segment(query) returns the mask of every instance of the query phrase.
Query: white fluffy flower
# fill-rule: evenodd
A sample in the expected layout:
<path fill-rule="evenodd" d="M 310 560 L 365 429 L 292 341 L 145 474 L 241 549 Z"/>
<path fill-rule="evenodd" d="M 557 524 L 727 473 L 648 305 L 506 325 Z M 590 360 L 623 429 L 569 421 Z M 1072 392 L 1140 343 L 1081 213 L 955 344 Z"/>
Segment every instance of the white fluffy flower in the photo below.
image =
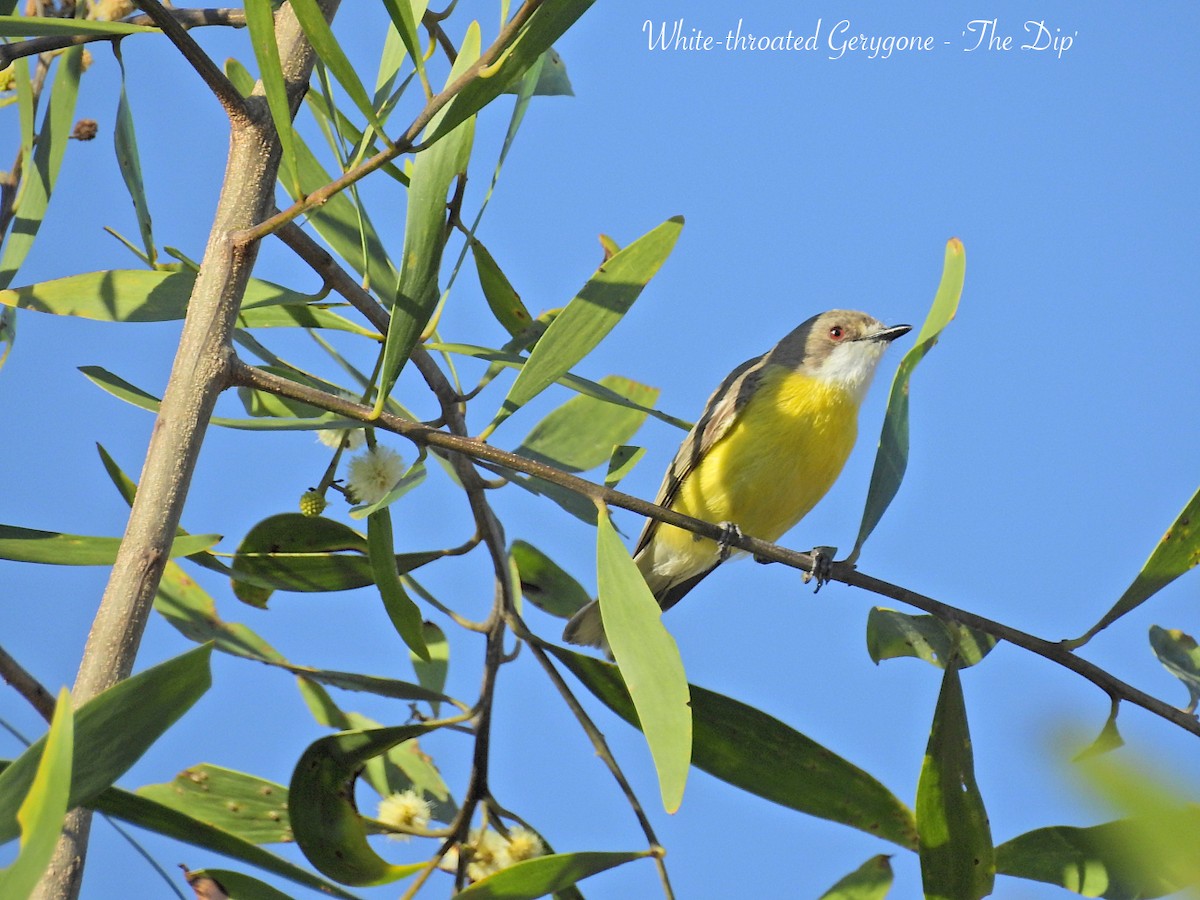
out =
<path fill-rule="evenodd" d="M 356 457 L 350 461 L 348 473 L 348 486 L 357 501 L 364 504 L 378 503 L 396 484 L 404 473 L 403 459 L 397 452 L 381 445 L 375 447 Z"/>
<path fill-rule="evenodd" d="M 540 837 L 531 831 L 519 825 L 515 825 L 509 829 L 507 853 L 513 863 L 522 861 L 543 855 L 546 850 Z"/>
<path fill-rule="evenodd" d="M 322 444 L 335 449 L 341 445 L 342 441 L 346 439 L 346 449 L 350 451 L 357 450 L 365 443 L 365 432 L 361 429 L 346 430 L 338 429 L 322 429 L 317 431 L 317 438 Z"/>
<path fill-rule="evenodd" d="M 523 860 L 543 855 L 545 851 L 544 844 L 538 836 L 524 827 L 518 825 L 510 828 L 508 840 L 494 830 L 488 829 L 481 833 L 478 829 L 472 830 L 468 839 L 469 857 L 466 873 L 469 880 L 475 882 Z M 439 863 L 439 867 L 446 871 L 455 872 L 458 864 L 457 848 L 452 848 Z"/>
<path fill-rule="evenodd" d="M 403 792 L 394 792 L 380 801 L 377 817 L 379 821 L 390 826 L 404 830 L 425 829 L 430 821 L 431 811 L 430 803 L 413 789 L 409 789 Z M 398 840 L 407 840 L 409 835 L 401 833 L 391 833 L 389 837 Z"/>

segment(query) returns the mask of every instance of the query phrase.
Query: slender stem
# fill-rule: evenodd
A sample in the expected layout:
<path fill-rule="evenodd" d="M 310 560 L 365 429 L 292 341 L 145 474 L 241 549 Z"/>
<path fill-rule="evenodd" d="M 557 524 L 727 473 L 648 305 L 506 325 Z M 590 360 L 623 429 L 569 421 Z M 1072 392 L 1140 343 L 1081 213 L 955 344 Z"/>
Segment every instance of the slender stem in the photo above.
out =
<path fill-rule="evenodd" d="M 238 359 L 231 364 L 234 383 L 275 393 L 372 424 L 420 444 L 436 447 L 549 481 L 576 493 L 744 550 L 757 557 L 811 573 L 813 566 L 813 555 L 788 549 L 745 535 L 730 535 L 721 526 L 688 516 L 582 479 L 543 463 L 521 457 L 472 438 L 449 433 L 386 413 L 372 421 L 372 409 L 245 365 Z M 830 578 L 877 593 L 993 635 L 1076 672 L 1108 693 L 1142 708 L 1200 737 L 1200 720 L 1139 690 L 1073 653 L 1062 644 L 1048 641 L 856 571 L 851 565 L 834 562 Z"/>
<path fill-rule="evenodd" d="M 0 677 L 11 686 L 34 707 L 37 712 L 48 722 L 52 719 L 56 702 L 54 696 L 10 655 L 0 646 Z"/>

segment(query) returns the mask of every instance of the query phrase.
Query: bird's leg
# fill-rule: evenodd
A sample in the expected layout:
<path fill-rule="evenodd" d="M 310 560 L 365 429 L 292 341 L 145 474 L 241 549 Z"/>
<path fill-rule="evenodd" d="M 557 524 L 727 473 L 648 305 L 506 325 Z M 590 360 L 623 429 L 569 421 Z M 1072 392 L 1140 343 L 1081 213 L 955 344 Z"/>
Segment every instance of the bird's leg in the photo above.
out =
<path fill-rule="evenodd" d="M 718 540 L 719 562 L 723 563 L 728 559 L 735 549 L 732 544 L 733 540 L 741 539 L 743 534 L 740 528 L 736 523 L 730 522 L 723 522 L 718 524 L 721 529 L 722 535 Z"/>
<path fill-rule="evenodd" d="M 812 549 L 809 554 L 813 560 L 813 567 L 811 572 L 805 572 L 802 581 L 806 584 L 815 578 L 816 586 L 814 593 L 819 591 L 822 586 L 830 580 L 833 560 L 837 551 L 837 547 L 819 546 Z"/>

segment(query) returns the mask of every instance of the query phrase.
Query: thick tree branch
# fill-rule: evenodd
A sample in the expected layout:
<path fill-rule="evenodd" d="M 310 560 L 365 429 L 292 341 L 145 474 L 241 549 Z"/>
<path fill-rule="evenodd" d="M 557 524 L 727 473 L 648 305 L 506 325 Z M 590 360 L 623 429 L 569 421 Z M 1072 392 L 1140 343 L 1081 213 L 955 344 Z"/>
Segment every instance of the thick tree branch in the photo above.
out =
<path fill-rule="evenodd" d="M 729 536 L 720 526 L 688 516 L 582 479 L 543 463 L 521 457 L 472 438 L 446 432 L 387 413 L 372 420 L 372 409 L 257 369 L 235 359 L 232 365 L 233 383 L 268 391 L 374 425 L 402 436 L 419 444 L 454 452 L 554 483 L 584 496 L 725 543 L 759 557 L 807 572 L 813 571 L 813 556 L 746 536 Z M 846 563 L 833 563 L 831 579 L 868 590 L 990 634 L 1074 671 L 1113 697 L 1140 707 L 1200 737 L 1200 722 L 1196 717 L 1140 691 L 1059 644 L 1046 640 L 861 573 Z"/>
<path fill-rule="evenodd" d="M 208 245 L 191 295 L 176 357 L 155 425 L 124 537 L 85 648 L 73 694 L 73 702 L 80 705 L 129 675 L 180 518 L 205 431 L 220 392 L 227 386 L 232 349 L 229 343 L 259 245 L 233 242 L 228 235 L 261 220 L 272 208 L 281 148 L 264 98 L 239 99 L 247 114 L 233 117 L 226 172 Z M 73 900 L 79 893 L 91 818 L 87 810 L 74 810 L 69 816 L 53 860 L 34 896 L 41 900 Z M 294 110 L 307 86 L 315 56 L 289 6 L 276 19 L 276 38 Z M 339 0 L 321 0 L 322 9 L 329 18 L 335 13 Z"/>

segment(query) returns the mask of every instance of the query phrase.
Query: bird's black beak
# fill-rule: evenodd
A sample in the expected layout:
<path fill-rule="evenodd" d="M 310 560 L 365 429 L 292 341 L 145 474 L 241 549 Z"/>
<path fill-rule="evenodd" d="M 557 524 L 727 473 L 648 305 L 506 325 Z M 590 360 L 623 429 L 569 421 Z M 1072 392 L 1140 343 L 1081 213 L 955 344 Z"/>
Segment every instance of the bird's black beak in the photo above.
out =
<path fill-rule="evenodd" d="M 906 334 L 912 330 L 912 325 L 903 324 L 885 328 L 870 335 L 869 339 L 875 341 L 890 342 Z"/>

